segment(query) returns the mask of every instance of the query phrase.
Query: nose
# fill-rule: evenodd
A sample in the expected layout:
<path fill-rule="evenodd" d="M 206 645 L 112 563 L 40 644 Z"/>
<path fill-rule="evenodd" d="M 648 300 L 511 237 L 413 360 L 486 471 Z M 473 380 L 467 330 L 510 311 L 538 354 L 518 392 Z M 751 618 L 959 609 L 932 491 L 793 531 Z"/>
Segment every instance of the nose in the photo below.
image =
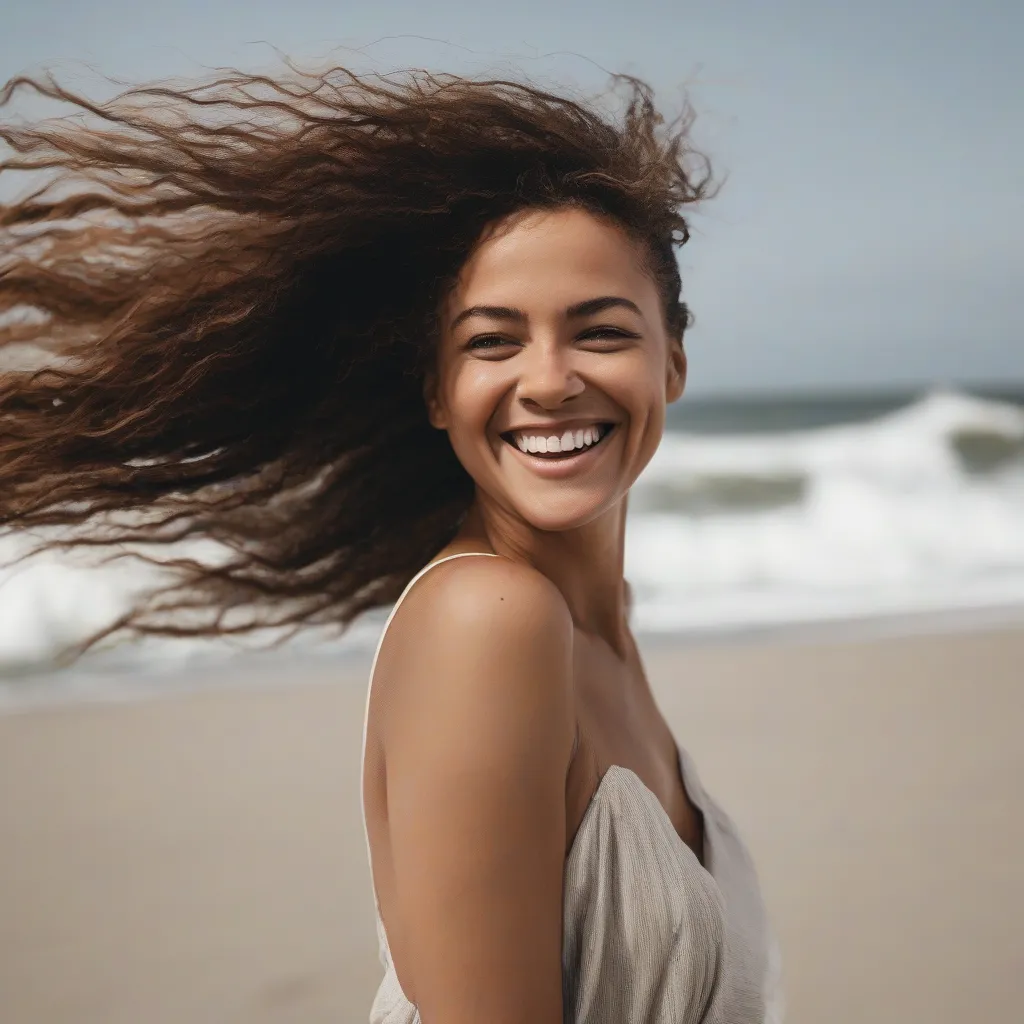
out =
<path fill-rule="evenodd" d="M 518 361 L 520 373 L 517 388 L 517 395 L 522 402 L 546 408 L 554 408 L 581 393 L 585 387 L 573 364 L 572 353 L 560 345 L 535 342 L 529 345 Z"/>

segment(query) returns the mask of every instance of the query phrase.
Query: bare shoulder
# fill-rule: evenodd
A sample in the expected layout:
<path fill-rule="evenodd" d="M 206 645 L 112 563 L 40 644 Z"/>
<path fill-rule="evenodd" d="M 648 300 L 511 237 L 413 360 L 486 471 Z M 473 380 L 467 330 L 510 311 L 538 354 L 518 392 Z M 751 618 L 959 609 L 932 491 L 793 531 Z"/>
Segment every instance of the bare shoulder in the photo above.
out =
<path fill-rule="evenodd" d="M 564 783 L 574 730 L 572 694 L 572 621 L 559 591 L 540 573 L 502 558 L 457 558 L 435 567 L 417 581 L 396 613 L 383 680 L 387 694 L 383 738 L 389 832 L 404 960 L 396 965 L 424 1020 L 528 1020 L 554 1024 L 561 1020 L 561 889 L 566 832 Z"/>
<path fill-rule="evenodd" d="M 562 596 L 553 583 L 539 571 L 528 565 L 503 557 L 481 555 L 474 557 L 457 557 L 434 566 L 417 582 L 408 595 L 406 602 L 426 606 L 438 600 L 443 601 L 447 610 L 477 613 L 487 608 L 493 608 L 493 601 L 518 600 L 528 604 L 538 600 L 544 602 L 549 612 L 560 608 L 568 618 L 568 609 Z M 428 594 L 431 600 L 425 600 Z"/>
<path fill-rule="evenodd" d="M 477 728 L 484 731 L 492 720 L 480 705 L 503 708 L 504 717 L 492 722 L 511 728 L 516 717 L 527 721 L 541 715 L 571 718 L 573 624 L 565 600 L 552 582 L 532 567 L 497 557 L 456 558 L 431 568 L 412 588 L 399 608 L 389 634 L 384 685 L 392 722 L 418 714 L 425 702 L 432 707 L 435 722 L 440 714 L 457 715 L 456 701 L 466 715 L 476 715 Z"/>
<path fill-rule="evenodd" d="M 428 710 L 434 723 L 445 715 L 453 728 L 458 718 L 473 722 L 477 734 L 499 729 L 513 748 L 516 743 L 516 721 L 525 729 L 535 728 L 538 719 L 565 725 L 571 740 L 575 729 L 572 702 L 572 663 L 573 623 L 566 602 L 554 584 L 534 568 L 502 557 L 455 558 L 430 569 L 414 584 L 397 612 L 386 640 L 388 650 L 380 684 L 386 691 L 385 747 L 395 748 Z"/>

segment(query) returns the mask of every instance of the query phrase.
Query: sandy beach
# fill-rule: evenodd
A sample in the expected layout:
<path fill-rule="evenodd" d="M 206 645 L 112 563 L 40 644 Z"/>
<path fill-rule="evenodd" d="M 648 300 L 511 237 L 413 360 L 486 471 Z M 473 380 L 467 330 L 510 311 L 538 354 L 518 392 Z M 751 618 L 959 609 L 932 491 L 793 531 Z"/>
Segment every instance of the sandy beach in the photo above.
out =
<path fill-rule="evenodd" d="M 0 1019 L 5 1024 L 339 1024 L 365 1022 L 380 975 L 357 786 L 367 662 L 274 665 L 248 686 L 225 686 L 224 669 L 190 680 L 191 691 L 138 701 L 42 707 L 0 715 Z M 1024 1005 L 1024 743 L 1024 630 L 1011 628 L 930 636 L 650 648 L 644 656 L 665 717 L 699 766 L 704 782 L 738 821 L 754 853 L 785 958 L 790 1022 L 794 1024 L 913 1024 L 1014 1019 Z"/>

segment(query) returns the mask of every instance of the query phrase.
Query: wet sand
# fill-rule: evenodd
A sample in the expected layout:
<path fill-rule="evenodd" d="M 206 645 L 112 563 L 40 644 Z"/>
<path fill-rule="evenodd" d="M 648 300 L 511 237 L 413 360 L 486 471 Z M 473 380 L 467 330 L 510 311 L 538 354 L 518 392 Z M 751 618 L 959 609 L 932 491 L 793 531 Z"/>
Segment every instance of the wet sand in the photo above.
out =
<path fill-rule="evenodd" d="M 0 715 L 0 1019 L 6 1024 L 339 1024 L 365 1022 L 380 975 L 357 787 L 367 661 L 281 665 L 244 671 L 258 685 L 228 686 L 223 671 L 194 675 L 188 692 L 138 701 L 43 707 Z M 844 1024 L 1017 1019 L 1024 1006 L 1024 742 L 1024 629 L 884 639 L 650 647 L 647 669 L 667 720 L 698 764 L 703 781 L 739 823 L 754 853 L 785 958 L 790 1022 Z"/>

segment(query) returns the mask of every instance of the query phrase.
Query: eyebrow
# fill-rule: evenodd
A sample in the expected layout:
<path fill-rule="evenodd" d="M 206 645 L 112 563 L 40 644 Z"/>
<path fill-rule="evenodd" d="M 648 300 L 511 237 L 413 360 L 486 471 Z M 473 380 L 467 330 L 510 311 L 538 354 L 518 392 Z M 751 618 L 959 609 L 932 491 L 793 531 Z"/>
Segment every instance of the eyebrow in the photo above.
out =
<path fill-rule="evenodd" d="M 599 313 L 611 308 L 624 308 L 643 318 L 640 308 L 631 300 L 617 296 L 604 296 L 586 300 L 568 307 L 565 312 L 568 319 L 581 318 Z M 518 323 L 526 323 L 529 317 L 521 310 L 514 307 L 482 305 L 476 305 L 463 310 L 452 322 L 451 329 L 454 330 L 466 320 L 475 317 L 485 317 L 490 319 L 510 321 Z"/>

